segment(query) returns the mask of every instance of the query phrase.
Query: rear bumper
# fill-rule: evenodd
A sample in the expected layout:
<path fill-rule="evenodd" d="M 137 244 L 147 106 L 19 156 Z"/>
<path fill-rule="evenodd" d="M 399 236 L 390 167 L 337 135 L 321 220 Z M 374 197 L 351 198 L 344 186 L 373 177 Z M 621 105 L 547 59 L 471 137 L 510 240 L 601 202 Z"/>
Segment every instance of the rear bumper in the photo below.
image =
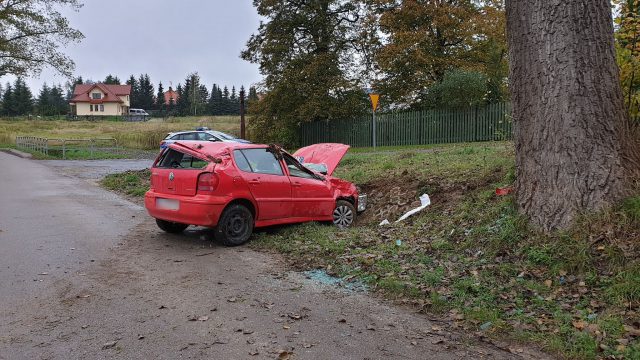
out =
<path fill-rule="evenodd" d="M 150 216 L 162 220 L 192 225 L 211 227 L 216 227 L 220 216 L 230 198 L 222 196 L 217 196 L 197 195 L 191 197 L 167 194 L 161 194 L 150 190 L 145 195 L 145 206 Z M 157 199 L 167 199 L 179 201 L 179 208 L 175 210 L 160 208 L 156 205 Z"/>

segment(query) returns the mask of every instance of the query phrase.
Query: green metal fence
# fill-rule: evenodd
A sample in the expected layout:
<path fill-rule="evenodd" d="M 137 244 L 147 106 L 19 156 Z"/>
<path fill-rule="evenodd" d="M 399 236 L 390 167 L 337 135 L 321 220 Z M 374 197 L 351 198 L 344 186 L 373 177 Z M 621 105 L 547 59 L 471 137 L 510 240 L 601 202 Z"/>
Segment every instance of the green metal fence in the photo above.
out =
<path fill-rule="evenodd" d="M 376 142 L 378 146 L 393 146 L 482 141 L 512 139 L 512 128 L 510 103 L 496 103 L 488 105 L 456 110 L 431 110 L 377 114 L 376 125 Z M 372 146 L 372 116 L 346 120 L 340 120 L 303 123 L 300 128 L 300 138 L 302 147 L 314 143 L 329 142 L 335 142 L 348 144 L 354 147 L 365 147 Z"/>

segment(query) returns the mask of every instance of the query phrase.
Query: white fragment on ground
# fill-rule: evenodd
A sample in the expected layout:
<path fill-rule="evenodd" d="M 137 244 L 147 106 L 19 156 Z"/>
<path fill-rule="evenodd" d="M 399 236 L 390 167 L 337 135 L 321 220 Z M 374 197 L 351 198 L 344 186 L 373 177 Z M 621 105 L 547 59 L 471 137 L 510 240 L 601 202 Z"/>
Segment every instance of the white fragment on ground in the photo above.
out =
<path fill-rule="evenodd" d="M 423 194 L 423 195 L 419 197 L 419 198 L 421 202 L 421 206 L 413 209 L 409 211 L 403 215 L 397 220 L 396 219 L 396 223 L 402 221 L 406 219 L 412 215 L 421 211 L 427 207 L 431 204 L 431 201 L 428 194 Z"/>
<path fill-rule="evenodd" d="M 379 225 L 380 226 L 389 225 L 390 223 L 388 219 L 384 219 Z"/>

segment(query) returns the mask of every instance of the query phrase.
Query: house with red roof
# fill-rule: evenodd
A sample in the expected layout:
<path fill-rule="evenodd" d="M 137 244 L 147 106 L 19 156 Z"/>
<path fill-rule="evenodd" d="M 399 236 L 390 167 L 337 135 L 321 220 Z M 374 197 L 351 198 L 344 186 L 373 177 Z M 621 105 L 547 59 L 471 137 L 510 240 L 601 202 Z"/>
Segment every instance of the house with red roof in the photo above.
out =
<path fill-rule="evenodd" d="M 70 100 L 71 114 L 79 116 L 117 116 L 128 115 L 130 106 L 131 85 L 113 85 L 98 83 L 93 84 L 79 84 L 75 86 L 72 99 Z"/>
<path fill-rule="evenodd" d="M 175 105 L 177 102 L 179 96 L 177 92 L 170 86 L 168 92 L 167 90 L 164 94 L 164 104 L 167 105 Z"/>

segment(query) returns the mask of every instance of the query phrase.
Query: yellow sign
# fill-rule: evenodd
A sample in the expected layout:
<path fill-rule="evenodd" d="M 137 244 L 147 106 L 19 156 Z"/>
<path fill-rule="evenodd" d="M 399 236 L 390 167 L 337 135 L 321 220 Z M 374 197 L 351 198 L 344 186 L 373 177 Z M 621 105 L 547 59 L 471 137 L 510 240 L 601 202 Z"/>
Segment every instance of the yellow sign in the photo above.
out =
<path fill-rule="evenodd" d="M 372 105 L 373 111 L 375 112 L 378 106 L 379 100 L 380 95 L 378 94 L 370 93 L 372 94 L 369 94 Z"/>

